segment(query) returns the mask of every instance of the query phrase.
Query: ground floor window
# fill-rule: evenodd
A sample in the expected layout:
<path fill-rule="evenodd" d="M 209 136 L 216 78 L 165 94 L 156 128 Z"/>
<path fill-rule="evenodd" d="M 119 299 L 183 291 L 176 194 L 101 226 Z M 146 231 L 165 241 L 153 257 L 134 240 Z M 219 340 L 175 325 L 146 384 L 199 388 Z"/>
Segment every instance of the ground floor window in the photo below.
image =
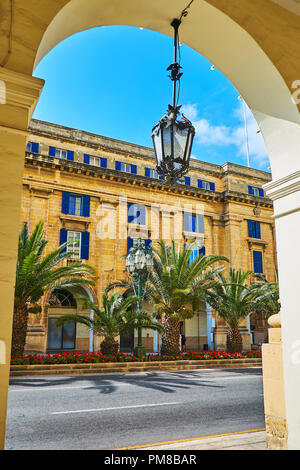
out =
<path fill-rule="evenodd" d="M 56 324 L 57 318 L 48 318 L 48 350 L 64 350 L 62 349 L 68 350 L 75 349 L 76 327 L 75 323 L 66 324 L 61 327 L 57 327 Z"/>

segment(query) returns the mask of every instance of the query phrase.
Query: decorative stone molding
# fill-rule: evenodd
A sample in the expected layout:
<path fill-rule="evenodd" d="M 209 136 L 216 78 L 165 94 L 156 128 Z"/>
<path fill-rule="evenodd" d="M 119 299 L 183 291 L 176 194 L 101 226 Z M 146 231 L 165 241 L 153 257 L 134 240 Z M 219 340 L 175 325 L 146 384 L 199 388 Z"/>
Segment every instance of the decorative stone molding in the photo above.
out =
<path fill-rule="evenodd" d="M 62 223 L 62 228 L 72 229 L 76 230 L 77 228 L 81 229 L 80 228 L 84 227 L 85 230 L 87 230 L 89 225 L 91 222 L 91 220 L 79 216 L 71 215 L 64 214 L 59 217 Z"/>
<path fill-rule="evenodd" d="M 247 240 L 249 251 L 252 251 L 254 245 L 260 245 L 262 248 L 264 252 L 268 244 L 265 240 L 249 238 L 247 238 Z"/>

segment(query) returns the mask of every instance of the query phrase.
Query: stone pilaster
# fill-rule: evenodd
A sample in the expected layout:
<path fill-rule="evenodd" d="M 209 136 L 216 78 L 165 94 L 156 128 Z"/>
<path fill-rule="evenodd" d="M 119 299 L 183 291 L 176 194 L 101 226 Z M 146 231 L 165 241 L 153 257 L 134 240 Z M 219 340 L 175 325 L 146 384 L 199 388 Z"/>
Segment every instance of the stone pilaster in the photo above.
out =
<path fill-rule="evenodd" d="M 17 243 L 18 237 L 23 173 L 24 167 L 24 153 L 28 134 L 27 129 L 30 118 L 39 97 L 44 82 L 36 78 L 13 72 L 0 67 L 0 79 L 5 85 L 6 93 L 0 104 L 0 181 L 1 189 L 0 204 L 1 208 L 0 231 L 0 295 L 1 299 L 0 314 L 0 350 L 1 354 L 0 361 L 0 448 L 4 448 L 7 398 L 10 358 L 15 275 L 17 254 Z"/>
<path fill-rule="evenodd" d="M 270 317 L 269 322 L 272 327 L 269 330 L 269 344 L 262 344 L 263 360 L 263 373 L 264 403 L 267 440 L 267 449 L 287 449 L 287 430 L 283 372 L 283 359 L 281 339 L 281 325 L 279 314 Z"/>
<path fill-rule="evenodd" d="M 274 201 L 274 206 L 278 263 L 280 299 L 281 303 L 281 329 L 276 328 L 275 332 L 281 330 L 282 338 L 282 344 L 279 340 L 280 334 L 269 330 L 269 336 L 270 346 L 264 344 L 263 351 L 263 369 L 265 389 L 265 408 L 267 428 L 270 436 L 269 442 L 272 448 L 286 448 L 290 450 L 300 449 L 300 435 L 299 431 L 300 423 L 300 404 L 299 400 L 300 390 L 300 336 L 299 293 L 299 270 L 300 252 L 299 237 L 300 215 L 300 170 L 271 182 L 264 186 L 268 196 Z"/>

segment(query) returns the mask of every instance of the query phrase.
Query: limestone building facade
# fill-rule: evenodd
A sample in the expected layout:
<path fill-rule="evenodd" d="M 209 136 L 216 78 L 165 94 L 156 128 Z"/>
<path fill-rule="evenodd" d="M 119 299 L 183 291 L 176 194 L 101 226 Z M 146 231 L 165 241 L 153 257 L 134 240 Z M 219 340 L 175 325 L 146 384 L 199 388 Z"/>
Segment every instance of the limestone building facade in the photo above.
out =
<path fill-rule="evenodd" d="M 66 262 L 71 263 L 75 260 L 82 260 L 95 268 L 95 288 L 50 292 L 42 299 L 42 313 L 30 316 L 26 348 L 27 352 L 40 352 L 70 350 L 88 351 L 98 350 L 101 339 L 81 325 L 60 328 L 55 327 L 55 320 L 60 314 L 82 312 L 78 295 L 85 295 L 101 307 L 101 298 L 105 288 L 110 282 L 129 278 L 125 268 L 125 258 L 128 251 L 138 238 L 144 239 L 146 244 L 162 239 L 169 241 L 173 239 L 180 245 L 192 240 L 198 243 L 193 256 L 203 253 L 224 255 L 230 259 L 228 267 L 264 273 L 269 281 L 274 280 L 274 268 L 276 264 L 275 236 L 272 201 L 265 196 L 262 186 L 271 180 L 270 173 L 230 163 L 219 165 L 192 159 L 188 176 L 171 188 L 156 173 L 153 149 L 46 122 L 31 120 L 30 135 L 26 149 L 20 225 L 27 221 L 30 231 L 43 219 L 48 251 L 55 249 L 61 243 L 71 240 L 78 240 L 75 244 L 68 247 L 70 255 Z M 226 349 L 226 325 L 204 304 L 195 318 L 182 323 L 182 331 L 186 337 L 186 349 Z M 241 327 L 245 349 L 250 349 L 251 343 L 260 344 L 266 339 L 267 327 L 265 321 L 253 314 Z M 143 331 L 143 344 L 149 352 L 159 350 L 160 338 L 155 332 Z M 132 335 L 120 338 L 121 351 L 131 351 L 138 340 Z"/>

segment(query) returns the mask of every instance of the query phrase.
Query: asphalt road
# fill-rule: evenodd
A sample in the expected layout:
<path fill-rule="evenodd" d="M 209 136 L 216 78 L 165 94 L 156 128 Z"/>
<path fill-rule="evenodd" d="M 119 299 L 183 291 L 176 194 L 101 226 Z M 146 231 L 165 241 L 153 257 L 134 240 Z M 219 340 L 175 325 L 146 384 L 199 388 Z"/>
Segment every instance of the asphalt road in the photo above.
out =
<path fill-rule="evenodd" d="M 7 450 L 50 449 L 75 449 L 80 450 L 111 449 L 248 430 L 265 428 L 261 368 L 243 369 L 204 370 L 77 376 L 52 376 L 12 378 L 9 392 L 6 443 Z"/>

